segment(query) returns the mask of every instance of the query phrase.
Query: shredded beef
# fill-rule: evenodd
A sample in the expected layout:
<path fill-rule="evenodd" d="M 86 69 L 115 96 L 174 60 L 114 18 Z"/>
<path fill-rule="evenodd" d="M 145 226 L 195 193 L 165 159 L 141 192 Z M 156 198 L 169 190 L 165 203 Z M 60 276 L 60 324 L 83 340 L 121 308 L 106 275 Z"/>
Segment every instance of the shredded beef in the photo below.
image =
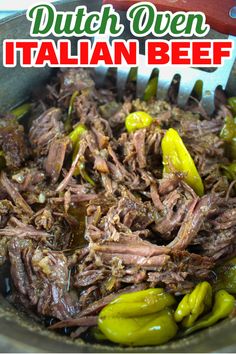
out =
<path fill-rule="evenodd" d="M 7 176 L 4 172 L 1 172 L 0 179 L 0 183 L 2 187 L 14 203 L 20 210 L 21 208 L 23 212 L 28 215 L 31 216 L 33 215 L 33 211 L 21 195 L 10 181 Z"/>
<path fill-rule="evenodd" d="M 67 149 L 70 143 L 70 141 L 68 137 L 65 138 L 57 139 L 50 144 L 49 152 L 47 158 L 45 162 L 45 170 L 48 176 L 52 179 L 52 183 L 58 182 L 57 181 L 60 175 L 64 162 Z"/>
<path fill-rule="evenodd" d="M 13 170 L 21 167 L 24 162 L 28 156 L 28 147 L 26 143 L 25 137 L 24 130 L 23 126 L 19 124 L 16 118 L 9 116 L 4 119 L 0 119 L 0 142 L 1 150 L 3 151 L 5 160 L 6 160 L 6 164 L 9 168 Z"/>
<path fill-rule="evenodd" d="M 65 319 L 77 312 L 77 307 L 73 297 L 67 292 L 68 280 L 68 270 L 66 257 L 61 253 L 53 253 L 52 251 L 39 249 L 40 248 L 34 249 L 33 244 L 26 240 L 22 241 L 14 237 L 9 243 L 9 257 L 11 264 L 11 272 L 14 284 L 17 290 L 28 299 L 31 305 L 37 307 L 37 311 L 39 314 L 51 316 L 60 319 Z"/>
<path fill-rule="evenodd" d="M 132 99 L 132 91 L 122 101 L 118 102 L 112 85 L 103 90 L 97 90 L 88 70 L 80 69 L 68 69 L 61 72 L 52 80 L 39 104 L 35 100 L 28 134 L 22 125 L 9 116 L 0 119 L 0 146 L 7 164 L 0 175 L 0 264 L 10 264 L 14 300 L 41 317 L 46 316 L 58 320 L 51 328 L 78 327 L 72 335 L 75 339 L 88 328 L 97 324 L 97 317 L 101 309 L 120 294 L 160 286 L 175 294 L 187 294 L 198 282 L 211 279 L 215 266 L 236 254 L 236 199 L 234 182 L 230 184 L 228 177 L 222 175 L 222 165 L 230 163 L 220 136 L 227 110 L 223 106 L 211 120 L 199 106 L 184 111 L 164 101 Z M 191 187 L 185 183 L 185 173 L 177 172 L 163 174 L 161 143 L 166 131 L 170 126 L 178 131 L 194 161 L 204 184 L 205 194 L 200 198 Z M 125 129 L 125 117 L 133 111 L 145 111 L 153 117 L 153 123 L 148 127 L 128 134 Z M 79 124 L 85 125 L 87 131 L 80 136 L 74 154 L 74 145 L 68 134 Z"/>
<path fill-rule="evenodd" d="M 35 120 L 34 120 L 30 129 L 29 136 L 30 142 L 38 155 L 46 155 L 48 152 L 50 144 L 54 138 L 60 135 L 63 131 L 63 125 L 60 120 L 61 114 L 61 110 L 57 108 L 51 108 L 45 112 L 39 117 Z"/>

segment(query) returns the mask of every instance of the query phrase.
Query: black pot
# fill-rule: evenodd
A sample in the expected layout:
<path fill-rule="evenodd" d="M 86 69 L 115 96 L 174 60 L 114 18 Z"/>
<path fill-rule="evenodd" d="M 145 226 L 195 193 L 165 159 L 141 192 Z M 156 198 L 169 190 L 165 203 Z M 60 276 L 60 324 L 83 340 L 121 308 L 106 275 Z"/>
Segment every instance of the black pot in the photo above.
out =
<path fill-rule="evenodd" d="M 178 339 L 167 344 L 158 347 L 126 348 L 119 346 L 112 345 L 108 346 L 86 343 L 79 339 L 74 341 L 67 337 L 48 331 L 42 324 L 38 323 L 34 319 L 27 316 L 22 312 L 13 308 L 0 294 L 0 352 L 106 352 L 214 352 L 236 352 L 236 339 L 235 335 L 236 327 L 236 319 L 228 319 L 222 322 L 217 325 L 183 339 Z M 29 95 L 36 87 L 40 89 L 41 85 L 47 81 L 52 73 L 52 69 L 46 68 L 35 69 L 18 67 L 5 69 L 0 62 L 0 107 L 1 113 L 18 104 L 26 100 Z M 30 23 L 26 19 L 24 12 L 5 19 L 0 22 L 0 61 L 3 57 L 2 48 L 2 41 L 7 38 L 16 39 L 29 38 Z M 94 10 L 100 6 L 99 2 L 93 0 L 87 1 L 62 1 L 57 4 L 58 9 L 63 10 L 72 10 L 80 4 L 85 4 Z M 231 83 L 236 82 L 235 78 Z"/>

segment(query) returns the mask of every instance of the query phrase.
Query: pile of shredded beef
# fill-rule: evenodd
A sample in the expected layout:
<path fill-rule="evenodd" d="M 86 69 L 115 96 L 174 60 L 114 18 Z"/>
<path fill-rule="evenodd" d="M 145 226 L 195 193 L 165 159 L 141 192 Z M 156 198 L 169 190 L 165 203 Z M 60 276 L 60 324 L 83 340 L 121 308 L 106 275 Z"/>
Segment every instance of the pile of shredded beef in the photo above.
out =
<path fill-rule="evenodd" d="M 228 109 L 223 105 L 213 119 L 196 112 L 184 111 L 166 102 L 154 100 L 147 102 L 136 99 L 129 92 L 123 102 L 119 102 L 112 87 L 97 91 L 88 71 L 81 69 L 71 69 L 59 73 L 40 98 L 35 99 L 29 125 L 24 127 L 9 115 L 0 119 L 0 145 L 6 157 L 6 167 L 0 174 L 0 265 L 9 264 L 13 288 L 8 300 L 42 317 L 48 317 L 60 320 L 54 327 L 78 327 L 72 336 L 77 337 L 89 327 L 95 325 L 99 311 L 118 294 L 153 287 L 160 286 L 175 294 L 184 294 L 202 280 L 214 281 L 214 267 L 225 259 L 236 254 L 236 198 L 227 178 L 221 175 L 220 165 L 229 162 L 224 155 L 224 144 L 219 136 Z M 169 126 L 177 129 L 194 160 L 205 186 L 205 194 L 201 199 L 184 181 L 184 176 L 179 173 L 163 176 L 161 141 Z M 75 91 L 79 91 L 75 98 L 71 118 L 72 127 L 82 122 L 88 130 L 81 138 L 79 150 L 73 163 L 71 142 L 65 129 L 71 97 Z M 147 111 L 155 120 L 150 127 L 128 134 L 125 129 L 125 118 L 131 111 Z M 77 162 L 83 162 L 88 175 L 95 183 L 94 187 L 80 176 L 73 177 Z"/>

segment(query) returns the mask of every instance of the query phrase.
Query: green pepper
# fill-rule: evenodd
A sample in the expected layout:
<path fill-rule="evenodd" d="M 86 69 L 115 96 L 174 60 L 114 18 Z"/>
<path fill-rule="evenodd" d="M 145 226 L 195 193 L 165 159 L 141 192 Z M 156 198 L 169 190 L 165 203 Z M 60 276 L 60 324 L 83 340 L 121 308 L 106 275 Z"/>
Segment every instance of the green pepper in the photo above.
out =
<path fill-rule="evenodd" d="M 180 172 L 185 174 L 184 180 L 188 185 L 192 187 L 199 196 L 202 196 L 204 193 L 204 188 L 202 180 L 198 172 L 194 162 L 183 142 L 177 131 L 171 128 L 166 132 L 166 134 L 162 140 L 162 144 L 163 160 L 164 169 L 163 173 L 169 173 L 175 171 Z"/>
<path fill-rule="evenodd" d="M 129 78 L 127 78 L 131 81 L 136 81 L 137 79 L 137 69 L 138 71 L 137 67 L 132 67 L 129 74 Z"/>
<path fill-rule="evenodd" d="M 74 129 L 69 135 L 69 137 L 71 141 L 73 149 L 72 162 L 75 160 L 76 156 L 78 153 L 80 146 L 80 139 L 83 134 L 87 131 L 87 128 L 82 124 L 78 124 Z M 82 161 L 80 160 L 77 165 L 75 170 L 73 176 L 76 176 L 81 175 L 82 178 L 93 186 L 95 186 L 95 183 L 86 172 L 85 165 L 84 161 Z"/>
<path fill-rule="evenodd" d="M 201 97 L 202 93 L 203 83 L 201 80 L 198 80 L 195 85 L 194 90 L 197 96 L 197 97 Z"/>
<path fill-rule="evenodd" d="M 153 77 L 149 82 L 146 88 L 143 99 L 146 101 L 150 100 L 151 98 L 156 97 L 157 89 L 158 85 L 158 81 L 157 77 Z"/>
<path fill-rule="evenodd" d="M 90 333 L 92 336 L 94 338 L 99 341 L 103 341 L 107 340 L 106 336 L 102 333 L 98 327 L 93 327 L 92 329 L 91 327 Z"/>
<path fill-rule="evenodd" d="M 18 119 L 20 119 L 28 113 L 29 113 L 32 107 L 30 103 L 26 103 L 22 105 L 21 105 L 18 107 L 12 110 L 11 111 L 10 113 L 16 117 Z"/>
<path fill-rule="evenodd" d="M 96 184 L 95 184 L 94 180 L 90 177 L 86 171 L 85 166 L 86 165 L 82 162 L 81 161 L 78 165 L 78 167 L 79 173 L 84 180 L 94 187 L 95 187 Z M 76 171 L 75 170 L 74 176 L 76 175 Z"/>
<path fill-rule="evenodd" d="M 191 327 L 198 317 L 204 312 L 210 309 L 212 305 L 212 288 L 209 283 L 205 281 L 206 282 L 199 283 L 190 294 L 186 294 L 179 304 L 175 312 L 175 318 L 176 322 L 182 322 L 183 327 Z"/>
<path fill-rule="evenodd" d="M 236 163 L 232 163 L 227 165 L 223 165 L 219 166 L 223 169 L 224 172 L 224 176 L 225 174 L 229 180 L 232 181 L 236 179 Z"/>
<path fill-rule="evenodd" d="M 126 118 L 125 122 L 126 128 L 129 133 L 133 132 L 139 129 L 145 128 L 151 125 L 153 121 L 153 119 L 148 113 L 140 111 L 136 112 L 134 112 L 129 114 Z"/>
<path fill-rule="evenodd" d="M 220 135 L 221 139 L 225 141 L 226 147 L 226 153 L 229 158 L 233 160 L 235 160 L 236 158 L 236 118 L 233 118 L 229 116 L 226 116 L 225 121 L 225 123 L 221 131 Z"/>
<path fill-rule="evenodd" d="M 168 307 L 175 304 L 175 298 L 170 294 L 164 292 L 163 289 L 149 289 L 129 294 L 125 294 L 120 296 L 108 305 L 100 312 L 98 322 L 99 328 L 105 336 L 107 338 L 113 342 L 128 345 L 140 346 L 145 345 L 158 345 L 166 342 L 176 335 L 178 328 L 173 317 L 173 311 Z"/>
<path fill-rule="evenodd" d="M 157 75 L 157 71 L 156 69 L 154 73 L 155 77 L 151 77 L 147 86 L 144 93 L 143 100 L 147 101 L 156 96 L 158 83 Z M 137 68 L 131 68 L 128 80 L 136 82 L 137 80 Z"/>
<path fill-rule="evenodd" d="M 80 139 L 81 137 L 87 130 L 85 126 L 81 124 L 80 124 L 75 127 L 75 128 L 69 135 L 70 140 L 71 140 L 73 151 L 72 162 L 75 160 L 76 156 L 78 153 L 80 146 Z M 73 175 L 77 177 L 80 173 L 80 169 L 78 165 L 75 170 Z M 79 163 L 78 164 L 79 166 Z"/>
<path fill-rule="evenodd" d="M 84 159 L 82 157 L 82 162 L 81 159 L 79 160 L 74 172 L 73 175 L 73 176 L 77 177 L 75 176 L 81 175 L 82 178 L 94 187 L 95 187 L 95 183 L 92 179 L 87 173 L 85 167 Z M 72 162 L 74 161 L 79 150 L 80 142 L 79 140 L 75 146 L 72 158 Z"/>
<path fill-rule="evenodd" d="M 66 131 L 70 131 L 72 127 L 72 125 L 71 121 L 72 115 L 74 104 L 76 97 L 80 94 L 78 93 L 80 92 L 76 91 L 72 94 L 69 105 L 67 118 L 64 125 Z"/>
<path fill-rule="evenodd" d="M 235 115 L 236 115 L 236 97 L 231 97 L 228 99 L 228 103 L 231 108 L 232 113 Z"/>
<path fill-rule="evenodd" d="M 224 290 L 220 290 L 216 293 L 215 298 L 214 305 L 212 311 L 207 315 L 200 319 L 191 327 L 187 329 L 183 334 L 188 335 L 200 329 L 206 328 L 213 325 L 214 324 L 220 320 L 229 316 L 233 310 L 235 305 L 235 298 L 226 291 Z"/>
<path fill-rule="evenodd" d="M 236 135 L 235 135 L 232 140 L 229 146 L 228 147 L 228 156 L 229 156 L 231 160 L 236 160 Z"/>
<path fill-rule="evenodd" d="M 224 125 L 221 131 L 220 136 L 221 139 L 227 142 L 231 142 L 234 137 L 235 137 L 236 133 L 236 124 L 235 119 L 229 116 L 226 116 Z"/>
<path fill-rule="evenodd" d="M 217 280 L 215 286 L 216 290 L 223 289 L 231 293 L 236 294 L 236 257 L 233 258 L 222 265 L 218 267 L 217 267 L 215 271 L 217 276 Z"/>
<path fill-rule="evenodd" d="M 76 144 L 75 143 L 72 157 L 72 164 L 75 159 L 78 153 L 80 146 L 80 141 L 78 140 Z M 80 175 L 80 171 L 79 164 L 81 162 L 78 162 L 78 163 L 73 174 L 74 177 L 75 175 L 75 177 L 79 175 Z"/>
<path fill-rule="evenodd" d="M 228 180 L 230 181 L 234 181 L 236 178 L 236 164 L 235 162 L 227 165 L 220 165 L 221 171 L 222 169 L 222 174 L 227 177 Z"/>
<path fill-rule="evenodd" d="M 74 150 L 76 146 L 79 142 L 80 137 L 87 131 L 86 127 L 82 124 L 78 124 L 74 129 L 69 135 L 69 137 L 71 140 L 73 147 Z M 78 150 L 77 151 L 78 153 Z"/>

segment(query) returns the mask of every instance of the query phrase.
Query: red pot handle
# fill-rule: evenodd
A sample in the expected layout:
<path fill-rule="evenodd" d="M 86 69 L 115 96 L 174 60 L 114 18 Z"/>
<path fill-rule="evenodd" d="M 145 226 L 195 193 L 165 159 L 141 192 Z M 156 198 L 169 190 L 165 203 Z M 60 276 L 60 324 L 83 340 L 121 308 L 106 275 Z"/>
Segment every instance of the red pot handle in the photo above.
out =
<path fill-rule="evenodd" d="M 150 2 L 157 6 L 158 10 L 162 11 L 166 11 L 168 10 L 173 12 L 180 11 L 200 11 L 205 13 L 207 19 L 207 23 L 215 30 L 225 34 L 236 35 L 236 18 L 231 18 L 229 14 L 231 10 L 234 6 L 236 11 L 236 0 L 150 0 Z M 143 0 L 103 0 L 103 4 L 112 4 L 118 10 L 126 10 L 132 5 L 139 2 L 143 2 Z"/>

